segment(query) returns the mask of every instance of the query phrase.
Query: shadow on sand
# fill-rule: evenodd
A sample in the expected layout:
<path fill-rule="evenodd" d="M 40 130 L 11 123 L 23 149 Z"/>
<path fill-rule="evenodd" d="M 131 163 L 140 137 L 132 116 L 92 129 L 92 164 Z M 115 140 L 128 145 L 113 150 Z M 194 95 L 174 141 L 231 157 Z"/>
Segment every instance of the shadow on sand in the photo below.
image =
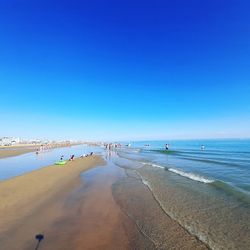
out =
<path fill-rule="evenodd" d="M 44 235 L 42 234 L 37 234 L 35 237 L 36 240 L 38 241 L 36 246 L 35 250 L 38 250 L 41 242 L 44 238 Z"/>

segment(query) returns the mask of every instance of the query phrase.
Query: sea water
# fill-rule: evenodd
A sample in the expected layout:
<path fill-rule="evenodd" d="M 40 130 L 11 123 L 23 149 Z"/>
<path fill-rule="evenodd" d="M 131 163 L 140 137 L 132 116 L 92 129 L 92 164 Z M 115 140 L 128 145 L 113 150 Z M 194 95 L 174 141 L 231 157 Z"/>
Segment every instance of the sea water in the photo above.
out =
<path fill-rule="evenodd" d="M 144 184 L 148 186 L 158 203 L 170 217 L 179 222 L 184 228 L 204 242 L 213 249 L 250 249 L 250 140 L 190 140 L 186 141 L 147 141 L 131 143 L 131 147 L 118 150 L 118 154 L 120 158 L 116 159 L 116 164 L 125 168 L 134 169 L 141 177 Z M 169 143 L 169 150 L 165 149 L 165 143 Z"/>
<path fill-rule="evenodd" d="M 102 152 L 102 149 L 99 147 L 93 147 L 85 145 L 75 145 L 77 146 L 64 147 L 47 150 L 40 152 L 38 155 L 34 152 L 24 154 L 16 156 L 5 158 L 0 159 L 0 181 L 1 181 L 15 177 L 46 166 L 53 165 L 56 161 L 60 160 L 61 156 L 63 156 L 63 159 L 68 160 L 72 154 L 76 156 L 74 157 L 79 157 L 85 154 L 89 154 L 91 151 L 98 154 Z"/>

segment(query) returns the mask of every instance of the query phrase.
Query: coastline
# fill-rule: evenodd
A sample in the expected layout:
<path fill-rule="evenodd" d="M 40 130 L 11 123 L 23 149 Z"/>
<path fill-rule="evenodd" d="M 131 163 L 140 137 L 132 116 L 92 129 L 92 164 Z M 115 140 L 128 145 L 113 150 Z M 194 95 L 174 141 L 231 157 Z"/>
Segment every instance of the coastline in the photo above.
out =
<path fill-rule="evenodd" d="M 179 223 L 168 216 L 157 203 L 149 189 L 143 184 L 141 179 L 132 171 L 119 167 L 111 161 L 106 162 L 98 155 L 85 158 L 79 158 L 62 166 L 50 166 L 4 181 L 0 182 L 0 241 L 3 249 L 18 249 L 33 250 L 36 244 L 35 235 L 40 233 L 44 235 L 45 239 L 42 243 L 41 249 L 59 249 L 63 250 L 74 249 L 101 249 L 177 249 L 207 249 L 207 246 L 185 230 Z"/>
<path fill-rule="evenodd" d="M 154 225 L 149 222 L 150 214 L 148 205 L 146 210 L 141 209 L 142 213 L 137 213 L 138 209 L 134 206 L 140 207 L 144 200 L 144 196 L 141 192 L 133 199 L 142 182 L 165 214 L 175 221 L 188 233 L 205 244 L 209 249 L 247 249 L 249 245 L 250 239 L 248 230 L 250 221 L 249 212 L 249 151 L 246 151 L 250 144 L 245 145 L 240 142 L 237 145 L 229 143 L 219 142 L 218 148 L 224 148 L 224 151 L 208 149 L 203 152 L 188 141 L 182 144 L 184 149 L 180 155 L 169 155 L 163 154 L 153 151 L 129 149 L 117 152 L 120 157 L 116 160 L 116 164 L 130 172 L 135 172 L 138 176 L 133 176 L 130 182 L 125 180 L 119 184 L 115 185 L 114 195 L 123 209 L 129 213 L 133 220 L 140 223 L 141 227 L 149 236 L 152 230 L 161 230 L 159 225 L 164 224 L 162 219 Z M 134 185 L 135 177 L 140 179 Z M 131 193 L 132 185 L 136 187 Z M 156 236 L 162 234 L 156 232 Z M 153 212 L 158 208 L 150 210 Z M 125 185 L 127 181 L 130 185 Z M 134 200 L 133 204 L 129 200 Z M 143 213 L 148 215 L 143 217 Z M 210 160 L 214 160 L 212 164 Z M 155 239 L 158 242 L 157 236 Z"/>
<path fill-rule="evenodd" d="M 162 208 L 153 195 L 150 189 L 143 183 L 141 178 L 136 172 L 126 169 L 126 176 L 114 184 L 112 190 L 114 198 L 121 209 L 136 225 L 138 229 L 144 237 L 150 241 L 154 247 L 153 249 L 180 249 L 209 250 L 208 246 L 202 242 L 195 236 L 191 234 L 185 229 L 175 220 L 170 217 Z"/>

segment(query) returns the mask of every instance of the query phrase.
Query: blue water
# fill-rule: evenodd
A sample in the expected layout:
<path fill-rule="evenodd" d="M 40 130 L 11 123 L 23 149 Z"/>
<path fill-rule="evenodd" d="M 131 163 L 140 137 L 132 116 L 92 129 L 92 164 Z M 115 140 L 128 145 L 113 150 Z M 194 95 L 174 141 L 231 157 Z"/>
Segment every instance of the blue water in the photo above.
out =
<path fill-rule="evenodd" d="M 132 148 L 136 149 L 140 149 L 140 154 L 134 154 L 134 157 L 146 162 L 149 161 L 155 164 L 166 168 L 187 178 L 194 179 L 198 181 L 210 183 L 218 181 L 222 182 L 246 194 L 250 195 L 250 140 L 244 139 L 246 140 L 187 140 L 183 141 L 179 140 L 173 141 L 145 141 L 132 143 Z M 170 146 L 169 151 L 165 150 L 165 145 L 167 142 Z M 201 145 L 205 146 L 205 150 L 201 150 Z"/>
<path fill-rule="evenodd" d="M 76 158 L 84 154 L 87 154 L 91 152 L 98 153 L 102 152 L 101 148 L 97 147 L 91 147 L 84 145 L 79 145 L 77 146 L 65 147 L 61 148 L 57 148 L 40 153 L 37 155 L 33 152 L 17 156 L 0 159 L 0 181 L 12 178 L 16 176 L 21 175 L 34 170 L 47 166 L 52 165 L 59 160 L 62 155 L 64 155 L 64 159 L 69 159 L 70 155 L 74 154 Z"/>
<path fill-rule="evenodd" d="M 131 143 L 131 147 L 126 147 L 117 150 L 118 157 L 115 160 L 116 165 L 137 173 L 152 193 L 155 199 L 166 213 L 191 233 L 207 244 L 212 249 L 250 249 L 250 146 L 250 140 L 191 140 L 179 141 L 147 141 Z M 165 143 L 171 144 L 169 150 L 165 150 Z M 205 150 L 201 150 L 201 145 L 205 145 Z"/>

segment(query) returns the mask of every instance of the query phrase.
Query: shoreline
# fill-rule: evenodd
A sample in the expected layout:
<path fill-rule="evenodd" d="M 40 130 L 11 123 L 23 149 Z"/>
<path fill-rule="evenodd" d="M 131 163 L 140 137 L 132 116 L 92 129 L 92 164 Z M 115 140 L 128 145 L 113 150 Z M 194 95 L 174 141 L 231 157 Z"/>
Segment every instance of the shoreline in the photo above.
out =
<path fill-rule="evenodd" d="M 115 200 L 122 210 L 136 225 L 138 229 L 144 236 L 147 239 L 153 243 L 155 249 L 183 249 L 206 250 L 211 248 L 203 242 L 194 235 L 189 233 L 186 229 L 179 224 L 179 222 L 169 216 L 163 209 L 152 193 L 148 186 L 144 184 L 142 180 L 138 174 L 126 168 L 126 177 L 115 183 L 112 189 L 113 195 Z"/>
<path fill-rule="evenodd" d="M 78 158 L 72 162 L 67 162 L 66 166 L 48 166 L 8 180 L 0 182 L 0 240 L 2 248 L 17 250 L 22 249 L 33 250 L 36 244 L 35 235 L 43 233 L 45 240 L 41 243 L 44 250 L 55 249 L 67 250 L 71 249 L 80 250 L 84 248 L 89 249 L 119 249 L 123 250 L 136 249 L 188 249 L 203 250 L 208 249 L 206 245 L 190 234 L 175 220 L 171 218 L 165 213 L 148 188 L 133 171 L 119 167 L 110 161 L 105 162 L 101 156 L 93 156 L 85 158 Z"/>

